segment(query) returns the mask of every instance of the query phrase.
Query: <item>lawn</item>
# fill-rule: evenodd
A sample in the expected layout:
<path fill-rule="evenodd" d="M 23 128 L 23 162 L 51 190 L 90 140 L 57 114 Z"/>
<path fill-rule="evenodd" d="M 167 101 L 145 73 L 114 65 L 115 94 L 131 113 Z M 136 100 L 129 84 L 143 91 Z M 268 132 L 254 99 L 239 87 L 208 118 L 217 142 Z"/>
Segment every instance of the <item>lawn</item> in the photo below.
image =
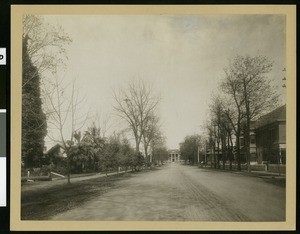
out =
<path fill-rule="evenodd" d="M 132 175 L 132 173 L 125 173 L 123 174 L 118 174 L 113 176 L 97 178 L 83 181 L 79 181 L 71 184 L 62 184 L 46 189 L 42 189 L 30 191 L 23 191 L 21 195 L 21 220 L 47 220 L 52 216 L 57 214 L 79 206 L 83 204 L 91 199 L 104 193 L 111 189 L 116 188 L 116 182 L 126 179 L 130 178 Z"/>

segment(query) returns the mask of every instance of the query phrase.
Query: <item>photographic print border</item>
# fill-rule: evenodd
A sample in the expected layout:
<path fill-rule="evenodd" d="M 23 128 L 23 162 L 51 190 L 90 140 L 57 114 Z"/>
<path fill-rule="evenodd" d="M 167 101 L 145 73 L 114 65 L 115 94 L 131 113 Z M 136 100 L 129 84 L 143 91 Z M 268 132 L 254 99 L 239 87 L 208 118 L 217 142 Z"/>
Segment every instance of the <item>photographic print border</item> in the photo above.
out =
<path fill-rule="evenodd" d="M 134 5 L 128 6 L 116 5 L 11 5 L 11 42 L 11 191 L 10 204 L 11 208 L 10 217 L 10 226 L 11 230 L 86 230 L 292 230 L 296 228 L 296 6 L 292 5 L 190 5 Z M 21 110 L 22 96 L 21 92 L 22 70 L 22 16 L 25 14 L 38 14 L 42 15 L 47 14 L 55 15 L 66 14 L 174 14 L 282 14 L 286 15 L 286 63 L 287 79 L 286 84 L 287 92 L 287 113 L 286 138 L 288 160 L 286 164 L 287 168 L 286 173 L 286 222 L 205 222 L 183 221 L 179 222 L 151 221 L 45 221 L 25 221 L 21 220 L 21 156 Z"/>

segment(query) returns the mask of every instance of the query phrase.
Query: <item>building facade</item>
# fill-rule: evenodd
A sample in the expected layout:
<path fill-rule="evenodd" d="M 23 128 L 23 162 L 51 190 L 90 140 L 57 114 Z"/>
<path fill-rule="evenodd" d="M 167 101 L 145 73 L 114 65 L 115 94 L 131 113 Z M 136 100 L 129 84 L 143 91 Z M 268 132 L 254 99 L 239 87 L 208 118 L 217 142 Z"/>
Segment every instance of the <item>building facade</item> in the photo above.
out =
<path fill-rule="evenodd" d="M 218 149 L 218 147 L 214 146 L 216 147 L 207 148 L 205 153 L 204 156 L 200 162 L 202 161 L 204 164 L 209 165 L 214 165 L 219 161 L 221 160 L 222 156 L 222 148 Z"/>
<path fill-rule="evenodd" d="M 169 156 L 168 161 L 171 162 L 179 162 L 180 160 L 180 151 L 177 149 L 171 149 L 173 150 L 168 150 L 168 154 Z"/>
<path fill-rule="evenodd" d="M 258 119 L 256 123 L 256 127 L 255 131 L 256 137 L 256 143 L 257 151 L 258 163 L 268 162 L 278 164 L 285 164 L 286 160 L 286 104 L 265 115 Z"/>
<path fill-rule="evenodd" d="M 273 164 L 285 164 L 286 156 L 286 104 L 261 117 L 255 121 L 251 121 L 250 130 L 250 164 L 261 164 L 267 162 Z M 241 162 L 246 164 L 245 147 L 245 142 L 243 132 L 241 132 L 240 141 L 240 146 Z"/>
<path fill-rule="evenodd" d="M 60 144 L 56 144 L 48 150 L 47 150 L 45 146 L 44 150 L 44 154 L 43 157 L 47 163 L 44 164 L 51 164 L 57 166 L 61 166 L 65 167 L 66 165 L 66 160 L 67 156 L 63 148 Z"/>
<path fill-rule="evenodd" d="M 251 121 L 250 124 L 250 163 L 254 164 L 257 163 L 257 152 L 256 143 L 255 126 L 255 121 Z M 242 163 L 246 163 L 245 146 L 245 141 L 243 133 L 243 131 L 241 132 L 240 141 L 240 147 L 241 161 Z"/>

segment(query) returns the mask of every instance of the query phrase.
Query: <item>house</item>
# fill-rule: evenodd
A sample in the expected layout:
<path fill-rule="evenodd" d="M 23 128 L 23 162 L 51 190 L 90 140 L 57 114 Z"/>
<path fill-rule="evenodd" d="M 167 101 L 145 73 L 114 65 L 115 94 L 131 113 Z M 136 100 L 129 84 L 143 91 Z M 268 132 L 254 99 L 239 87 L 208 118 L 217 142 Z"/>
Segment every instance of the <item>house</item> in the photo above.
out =
<path fill-rule="evenodd" d="M 219 160 L 223 159 L 222 158 L 222 149 L 218 149 L 218 147 L 211 147 L 213 148 L 208 148 L 207 147 L 206 152 L 204 156 L 204 163 L 211 165 L 212 164 L 216 163 L 215 160 L 217 161 L 219 157 Z M 215 159 L 214 157 L 215 155 Z"/>
<path fill-rule="evenodd" d="M 286 105 L 282 105 L 284 106 L 279 107 L 273 111 L 261 117 L 256 121 L 255 126 L 256 141 L 257 155 L 257 160 L 259 164 L 264 162 L 285 164 L 286 160 Z"/>
<path fill-rule="evenodd" d="M 44 149 L 44 157 L 43 157 L 46 162 L 47 160 L 47 164 L 53 164 L 57 166 L 64 166 L 66 161 L 67 156 L 62 146 L 63 145 L 57 144 L 48 150 Z"/>
<path fill-rule="evenodd" d="M 255 121 L 251 121 L 250 126 L 250 164 L 261 164 L 265 162 L 274 163 L 276 164 L 279 163 L 285 164 L 286 156 L 286 105 L 277 108 L 271 112 L 261 117 Z M 246 162 L 245 149 L 245 141 L 244 136 L 242 130 L 240 138 L 240 146 L 241 162 L 244 163 Z"/>
<path fill-rule="evenodd" d="M 173 162 L 179 162 L 180 160 L 180 151 L 177 149 L 170 149 L 172 150 L 168 150 L 168 157 L 169 155 L 168 161 Z"/>

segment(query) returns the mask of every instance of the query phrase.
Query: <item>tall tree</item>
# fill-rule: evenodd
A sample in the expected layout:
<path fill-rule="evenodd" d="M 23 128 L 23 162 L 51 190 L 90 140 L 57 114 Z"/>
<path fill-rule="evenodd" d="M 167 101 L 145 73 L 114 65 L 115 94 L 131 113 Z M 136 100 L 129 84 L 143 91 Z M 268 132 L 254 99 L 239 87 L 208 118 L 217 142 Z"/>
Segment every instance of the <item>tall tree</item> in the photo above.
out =
<path fill-rule="evenodd" d="M 141 80 L 134 80 L 130 83 L 129 83 L 125 89 L 119 89 L 119 92 L 113 92 L 114 98 L 116 103 L 114 107 L 116 114 L 127 122 L 132 132 L 135 139 L 136 147 L 136 151 L 139 152 L 140 148 L 140 144 L 142 140 L 143 134 L 145 131 L 147 126 L 147 122 L 152 114 L 155 113 L 157 106 L 159 102 L 159 98 L 153 94 L 152 88 Z"/>
<path fill-rule="evenodd" d="M 216 163 L 215 147 L 216 143 L 215 136 L 215 129 L 213 124 L 211 120 L 210 119 L 210 123 L 206 124 L 206 128 L 208 137 L 208 143 L 210 150 L 213 154 L 211 157 L 210 163 L 211 169 L 213 166 L 214 163 L 214 168 L 216 168 Z"/>
<path fill-rule="evenodd" d="M 76 134 L 85 124 L 88 118 L 88 113 L 81 113 L 81 105 L 85 99 L 80 99 L 78 89 L 75 88 L 75 81 L 73 81 L 72 85 L 70 90 L 68 90 L 69 86 L 64 86 L 62 80 L 59 80 L 55 75 L 55 83 L 49 87 L 45 88 L 46 104 L 47 111 L 48 115 L 48 124 L 51 131 L 51 135 L 49 132 L 48 137 L 55 142 L 60 144 L 67 156 L 67 180 L 70 185 L 70 173 L 71 165 L 70 165 L 73 154 L 74 145 Z"/>
<path fill-rule="evenodd" d="M 28 54 L 27 46 L 28 40 L 28 37 L 23 38 L 22 71 L 22 85 L 23 83 L 22 92 L 22 156 L 24 160 L 24 167 L 36 167 L 41 166 L 44 147 L 44 139 L 47 133 L 47 129 L 46 116 L 42 109 L 42 105 L 40 85 L 40 77 L 37 69 L 32 63 Z"/>
<path fill-rule="evenodd" d="M 267 57 L 258 55 L 253 57 L 246 55 L 248 56 L 236 56 L 230 64 L 228 68 L 228 73 L 235 79 L 236 79 L 239 85 L 239 89 L 238 90 L 243 98 L 243 102 L 245 113 L 245 126 L 244 131 L 245 147 L 245 151 L 248 169 L 248 171 L 251 171 L 250 164 L 250 125 L 251 121 L 255 119 L 274 108 L 277 104 L 278 100 L 278 94 L 276 94 L 276 90 L 271 84 L 272 80 L 268 79 L 267 74 L 271 71 L 273 64 Z"/>
<path fill-rule="evenodd" d="M 100 127 L 96 126 L 95 122 L 93 122 L 93 123 L 85 132 L 83 138 L 81 142 L 86 155 L 88 156 L 89 160 L 92 165 L 94 171 L 97 171 L 99 168 L 99 163 L 101 156 L 103 152 L 104 146 L 106 142 L 104 137 L 101 135 L 101 131 Z"/>
<path fill-rule="evenodd" d="M 65 60 L 67 59 L 65 47 L 72 42 L 71 38 L 67 34 L 60 25 L 55 25 L 47 23 L 42 16 L 36 15 L 23 15 L 23 38 L 28 38 L 27 49 L 29 58 L 32 62 L 33 65 L 37 68 L 37 72 L 41 75 L 46 71 L 56 74 L 58 67 L 64 68 L 65 64 Z"/>
<path fill-rule="evenodd" d="M 226 135 L 225 139 L 227 138 L 226 156 L 227 160 L 229 160 L 230 166 L 230 170 L 232 170 L 232 163 L 234 158 L 233 157 L 233 142 L 232 137 L 233 133 L 233 129 L 230 123 L 229 124 L 227 120 L 225 125 L 224 126 L 224 130 L 225 128 Z"/>
<path fill-rule="evenodd" d="M 245 116 L 244 105 L 244 98 L 242 94 L 242 89 L 241 84 L 237 78 L 226 69 L 225 70 L 225 78 L 222 82 L 220 86 L 221 90 L 226 94 L 226 99 L 224 105 L 224 112 L 235 134 L 236 140 L 236 157 L 238 165 L 238 170 L 241 170 L 241 156 L 240 147 L 241 127 L 242 121 Z"/>
<path fill-rule="evenodd" d="M 199 147 L 201 148 L 202 146 L 202 139 L 200 135 L 195 134 L 195 135 L 186 136 L 183 142 L 181 143 L 180 144 L 180 149 L 181 155 L 185 161 L 187 161 L 192 165 L 196 163 L 198 159 Z"/>
<path fill-rule="evenodd" d="M 149 156 L 149 150 L 151 142 L 155 140 L 155 138 L 158 138 L 160 133 L 159 130 L 159 119 L 158 117 L 154 115 L 150 115 L 147 121 L 146 120 L 146 125 L 144 130 L 143 132 L 142 141 L 144 148 L 145 158 L 148 159 L 149 157 L 149 161 L 150 165 L 152 163 L 151 154 Z"/>
<path fill-rule="evenodd" d="M 153 157 L 152 159 L 155 164 L 159 165 L 168 160 L 168 151 L 166 147 L 167 146 L 161 145 L 154 149 L 155 150 L 151 153 L 153 153 Z"/>
<path fill-rule="evenodd" d="M 126 172 L 129 167 L 133 167 L 132 162 L 132 158 L 133 158 L 135 154 L 135 150 L 131 147 L 129 142 L 128 139 L 124 138 L 121 141 L 121 145 L 120 150 L 118 155 L 118 159 L 119 165 L 125 169 Z"/>
<path fill-rule="evenodd" d="M 223 106 L 221 98 L 218 95 L 217 97 L 213 97 L 212 103 L 210 107 L 211 117 L 211 122 L 213 126 L 214 130 L 213 132 L 215 135 L 215 140 L 217 144 L 217 153 L 218 151 L 217 158 L 217 166 L 219 169 L 220 165 L 220 144 L 224 143 L 224 128 L 223 124 L 224 120 L 223 115 Z M 222 147 L 222 151 L 223 153 L 223 149 Z"/>
<path fill-rule="evenodd" d="M 118 155 L 121 153 L 121 143 L 118 137 L 114 136 L 111 136 L 108 140 L 106 144 L 104 146 L 103 152 L 100 158 L 101 167 L 103 168 L 107 177 L 108 173 L 107 175 L 109 169 L 116 169 L 119 165 Z"/>
<path fill-rule="evenodd" d="M 166 158 L 164 153 L 162 153 L 166 151 L 164 150 L 167 149 L 166 144 L 166 139 L 163 135 L 161 131 L 158 128 L 156 132 L 155 130 L 154 136 L 151 141 L 150 144 L 150 148 L 151 152 L 149 156 L 150 162 L 151 163 L 155 162 L 157 164 L 162 163 L 160 162 L 168 160 L 168 152 L 167 154 L 167 158 Z"/>
<path fill-rule="evenodd" d="M 24 15 L 23 20 L 23 58 L 22 103 L 22 154 L 25 159 L 25 166 L 38 166 L 38 162 L 34 162 L 43 155 L 44 140 L 47 130 L 46 116 L 43 112 L 41 100 L 44 100 L 44 91 L 41 87 L 42 80 L 41 78 L 44 71 L 50 72 L 54 74 L 57 70 L 64 63 L 66 56 L 65 46 L 72 41 L 60 26 L 55 26 L 45 23 L 45 22 L 42 16 L 32 15 Z"/>

